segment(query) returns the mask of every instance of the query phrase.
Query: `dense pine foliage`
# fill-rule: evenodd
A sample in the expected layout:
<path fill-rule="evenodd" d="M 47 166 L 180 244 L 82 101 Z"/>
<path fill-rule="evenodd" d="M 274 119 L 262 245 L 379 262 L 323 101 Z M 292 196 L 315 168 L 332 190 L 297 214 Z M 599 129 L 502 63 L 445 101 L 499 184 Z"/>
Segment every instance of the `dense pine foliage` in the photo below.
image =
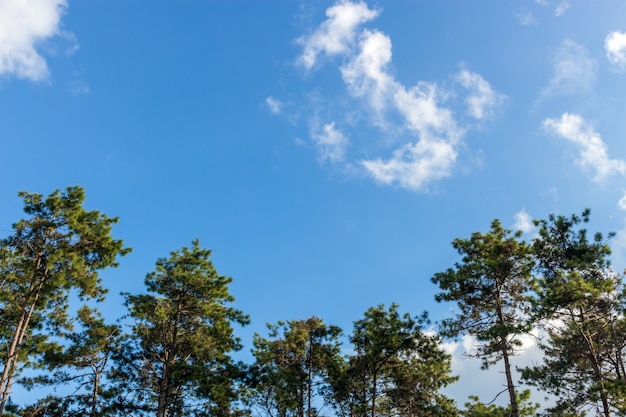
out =
<path fill-rule="evenodd" d="M 233 279 L 219 274 L 210 259 L 211 253 L 196 241 L 156 261 L 155 269 L 146 275 L 144 294 L 125 294 L 126 326 L 108 322 L 94 306 L 107 292 L 97 272 L 116 265 L 131 250 L 110 234 L 117 219 L 83 208 L 84 190 L 77 186 L 45 196 L 23 192 L 25 218 L 15 222 L 9 235 L 0 239 L 0 357 L 3 365 L 0 380 L 0 416 L 217 416 L 308 417 L 534 416 L 540 408 L 520 386 L 521 382 L 536 387 L 554 398 L 540 413 L 552 416 L 578 416 L 592 413 L 607 417 L 626 415 L 626 325 L 623 275 L 610 270 L 608 237 L 597 233 L 590 238 L 584 226 L 589 221 L 590 211 L 568 217 L 555 215 L 536 221 L 540 233 L 528 243 L 494 219 L 490 231 L 452 242 L 461 258 L 448 269 L 433 276 L 431 281 L 440 288 L 435 300 L 453 304 L 455 314 L 440 323 L 431 324 L 426 311 L 415 316 L 400 312 L 398 305 L 370 307 L 348 333 L 315 317 L 270 323 L 266 336 L 254 335 L 252 363 L 237 363 L 231 355 L 243 347 L 233 328 L 247 325 L 251 318 L 232 306 L 234 299 L 228 288 Z M 458 379 L 451 371 L 451 356 L 443 350 L 442 341 L 467 335 L 476 339 L 475 355 L 485 368 L 501 363 L 508 407 L 483 403 L 474 395 L 462 406 L 441 392 Z M 544 355 L 543 362 L 521 370 L 522 381 L 516 381 L 512 359 L 521 349 L 520 337 L 532 333 L 544 336 L 537 342 Z M 11 391 L 17 383 L 29 389 L 44 387 L 48 395 L 23 405 L 11 401 Z"/>

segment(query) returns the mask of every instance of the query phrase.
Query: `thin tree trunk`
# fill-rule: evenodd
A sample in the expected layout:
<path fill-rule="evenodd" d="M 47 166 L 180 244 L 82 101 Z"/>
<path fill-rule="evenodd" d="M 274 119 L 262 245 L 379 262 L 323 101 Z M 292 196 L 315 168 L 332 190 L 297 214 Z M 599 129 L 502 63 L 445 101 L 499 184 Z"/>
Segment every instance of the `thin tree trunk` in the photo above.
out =
<path fill-rule="evenodd" d="M 375 369 L 373 377 L 373 386 L 372 397 L 371 406 L 372 408 L 371 413 L 371 417 L 375 417 L 376 411 L 376 406 L 377 386 L 377 372 Z"/>
<path fill-rule="evenodd" d="M 44 278 L 37 283 L 36 279 L 38 271 L 41 265 L 42 259 L 40 255 L 37 260 L 31 281 L 29 290 L 26 295 L 21 314 L 16 327 L 9 349 L 7 353 L 7 357 L 0 381 L 0 416 L 4 416 L 4 411 L 13 381 L 12 382 L 19 355 L 19 351 L 25 337 L 26 332 L 41 291 L 48 269 L 46 268 L 44 272 Z"/>
<path fill-rule="evenodd" d="M 518 417 L 519 413 L 517 397 L 515 387 L 512 376 L 510 361 L 509 359 L 508 344 L 506 336 L 501 338 L 501 350 L 504 363 L 507 383 L 507 387 L 511 409 L 511 417 Z M 505 323 L 503 308 L 503 303 L 500 294 L 500 285 L 498 284 L 496 299 L 496 306 L 498 318 L 498 323 L 503 326 Z"/>
<path fill-rule="evenodd" d="M 99 387 L 99 380 L 100 370 L 96 367 L 94 368 L 93 368 L 95 376 L 94 377 L 94 384 L 92 392 L 92 404 L 90 416 L 92 417 L 96 417 L 97 411 L 97 399 Z"/>
<path fill-rule="evenodd" d="M 589 356 L 597 381 L 600 386 L 600 395 L 603 408 L 603 413 L 605 417 L 611 417 L 611 411 L 608 399 L 608 395 L 605 384 L 605 380 L 600 361 L 597 354 L 594 342 L 582 326 L 585 320 L 585 315 L 583 310 L 579 308 L 578 316 L 572 309 L 568 309 L 569 313 L 577 328 L 579 333 L 583 338 L 589 351 Z M 580 316 L 580 322 L 576 319 Z"/>
<path fill-rule="evenodd" d="M 518 417 L 519 413 L 517 398 L 515 388 L 512 377 L 511 369 L 510 364 L 508 352 L 506 345 L 506 341 L 503 341 L 503 358 L 505 366 L 505 370 L 507 382 L 507 387 L 509 395 L 511 407 L 511 417 Z"/>

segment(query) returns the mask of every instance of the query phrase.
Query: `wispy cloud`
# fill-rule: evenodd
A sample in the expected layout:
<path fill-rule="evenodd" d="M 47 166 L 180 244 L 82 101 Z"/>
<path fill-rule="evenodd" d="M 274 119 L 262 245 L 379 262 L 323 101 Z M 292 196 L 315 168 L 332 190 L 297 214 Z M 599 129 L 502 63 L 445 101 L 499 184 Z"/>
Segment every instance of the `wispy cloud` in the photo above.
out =
<path fill-rule="evenodd" d="M 60 19 L 67 5 L 66 0 L 3 0 L 0 9 L 0 56 L 0 75 L 9 75 L 33 81 L 40 81 L 48 77 L 48 68 L 45 60 L 36 49 L 36 45 L 46 39 L 60 34 Z"/>
<path fill-rule="evenodd" d="M 559 17 L 563 15 L 571 6 L 567 0 L 562 0 L 557 6 L 554 12 L 555 16 Z"/>
<path fill-rule="evenodd" d="M 90 93 L 90 88 L 87 84 L 80 82 L 72 82 L 69 89 L 70 93 L 74 95 L 86 95 Z"/>
<path fill-rule="evenodd" d="M 559 118 L 547 119 L 542 123 L 547 132 L 557 135 L 574 143 L 579 149 L 580 153 L 577 163 L 585 169 L 594 171 L 594 181 L 601 181 L 606 179 L 613 174 L 626 174 L 626 162 L 618 159 L 610 159 L 608 155 L 608 147 L 597 132 L 579 115 L 573 114 L 565 113 Z"/>
<path fill-rule="evenodd" d="M 466 102 L 468 106 L 468 113 L 473 117 L 479 120 L 483 119 L 492 114 L 494 109 L 502 104 L 505 100 L 505 96 L 493 90 L 490 84 L 480 75 L 464 69 L 456 76 L 456 80 L 465 88 L 469 90 L 470 94 L 466 97 Z"/>
<path fill-rule="evenodd" d="M 319 157 L 322 161 L 328 161 L 334 163 L 343 162 L 345 155 L 347 146 L 349 145 L 349 141 L 347 137 L 335 127 L 335 123 L 333 122 L 324 125 L 320 131 L 314 133 L 313 136 Z"/>
<path fill-rule="evenodd" d="M 283 104 L 278 100 L 270 96 L 266 98 L 265 102 L 270 111 L 275 114 L 280 114 L 282 110 Z"/>
<path fill-rule="evenodd" d="M 618 207 L 622 210 L 626 211 L 626 192 L 624 192 L 624 194 L 622 198 L 618 201 Z"/>
<path fill-rule="evenodd" d="M 520 11 L 515 13 L 515 15 L 521 25 L 526 26 L 536 25 L 537 21 L 535 17 L 532 12 L 528 11 Z"/>
<path fill-rule="evenodd" d="M 304 51 L 298 60 L 299 63 L 310 69 L 315 65 L 319 54 L 325 54 L 331 56 L 340 54 L 346 52 L 350 45 L 354 40 L 358 26 L 373 19 L 379 14 L 378 10 L 369 9 L 367 5 L 363 2 L 353 3 L 349 1 L 343 0 L 338 2 L 326 11 L 327 20 L 316 30 L 310 35 L 302 37 L 298 40 L 304 47 Z"/>
<path fill-rule="evenodd" d="M 596 69 L 597 65 L 594 59 L 590 57 L 588 50 L 583 46 L 567 38 L 557 50 L 555 55 L 553 68 L 554 72 L 553 76 L 548 86 L 543 90 L 542 95 L 543 98 L 554 96 L 565 95 L 585 92 L 589 92 L 592 88 L 596 78 Z"/>
<path fill-rule="evenodd" d="M 442 90 L 436 83 L 421 81 L 411 87 L 406 87 L 396 80 L 389 69 L 392 58 L 392 42 L 388 35 L 376 29 L 361 28 L 360 26 L 376 17 L 381 11 L 369 9 L 364 2 L 353 3 L 343 0 L 326 10 L 327 19 L 309 36 L 298 39 L 303 47 L 303 52 L 297 62 L 309 69 L 314 68 L 320 54 L 341 56 L 342 62 L 339 68 L 349 96 L 357 100 L 368 113 L 369 127 L 387 135 L 400 132 L 392 142 L 396 147 L 388 157 L 376 156 L 359 160 L 356 165 L 377 182 L 414 190 L 424 190 L 434 181 L 450 176 L 458 156 L 457 148 L 467 129 L 458 121 L 452 108 L 445 104 L 451 92 Z M 494 91 L 487 81 L 479 75 L 464 69 L 452 78 L 463 90 L 460 96 L 468 108 L 467 112 L 475 119 L 483 119 L 489 116 L 501 102 L 504 96 Z M 345 146 L 338 146 L 338 157 L 326 147 L 328 143 L 335 143 L 333 139 L 334 124 L 327 124 L 322 131 L 311 136 L 313 140 L 321 151 L 322 159 L 341 161 L 345 158 Z"/>
<path fill-rule="evenodd" d="M 626 72 L 626 32 L 621 32 L 615 31 L 610 33 L 605 39 L 604 45 L 607 55 L 607 57 L 615 70 L 619 72 Z"/>

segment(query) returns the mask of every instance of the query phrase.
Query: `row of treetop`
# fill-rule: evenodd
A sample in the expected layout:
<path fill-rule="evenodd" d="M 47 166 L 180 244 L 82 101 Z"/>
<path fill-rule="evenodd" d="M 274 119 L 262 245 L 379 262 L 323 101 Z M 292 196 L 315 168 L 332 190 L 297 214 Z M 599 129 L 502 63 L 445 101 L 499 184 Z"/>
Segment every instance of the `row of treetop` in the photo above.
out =
<path fill-rule="evenodd" d="M 311 417 L 536 416 L 626 415 L 626 325 L 623 275 L 612 271 L 608 262 L 610 234 L 589 236 L 585 228 L 590 212 L 569 216 L 550 215 L 546 220 L 537 220 L 538 235 L 529 242 L 494 220 L 489 231 L 452 242 L 460 257 L 453 266 L 430 279 L 439 287 L 436 301 L 455 303 L 454 315 L 436 324 L 429 323 L 427 312 L 417 316 L 399 313 L 397 305 L 372 307 L 355 323 L 350 335 L 316 317 L 268 325 L 268 336 L 254 335 L 252 363 L 236 362 L 230 355 L 243 347 L 232 326 L 249 324 L 249 317 L 233 306 L 228 287 L 232 279 L 218 274 L 210 259 L 211 252 L 195 242 L 157 261 L 154 271 L 147 274 L 145 294 L 123 294 L 127 313 L 120 323 L 108 323 L 93 305 L 107 294 L 97 273 L 116 264 L 130 249 L 110 235 L 117 219 L 83 208 L 84 190 L 78 186 L 44 196 L 21 191 L 25 214 L 0 241 L 0 355 L 3 370 L 0 379 L 0 416 L 216 416 Z M 477 346 L 468 354 L 481 360 L 484 369 L 497 364 L 503 371 L 503 394 L 508 396 L 508 406 L 486 404 L 473 395 L 462 407 L 441 391 L 459 378 L 451 374 L 451 357 L 442 348 L 442 340 L 471 335 Z M 535 341 L 543 354 L 543 362 L 515 371 L 511 358 L 520 352 L 522 336 L 539 335 Z M 10 399 L 16 384 L 43 395 L 23 405 Z M 543 408 L 531 401 L 529 391 L 519 389 L 522 383 L 536 388 L 552 398 Z"/>

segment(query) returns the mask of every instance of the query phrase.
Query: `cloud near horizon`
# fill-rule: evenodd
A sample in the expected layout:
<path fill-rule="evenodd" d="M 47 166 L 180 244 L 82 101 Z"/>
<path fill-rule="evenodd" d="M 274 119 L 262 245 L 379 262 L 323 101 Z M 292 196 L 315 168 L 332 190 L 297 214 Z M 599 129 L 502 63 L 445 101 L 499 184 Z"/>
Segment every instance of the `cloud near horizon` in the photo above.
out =
<path fill-rule="evenodd" d="M 515 214 L 514 217 L 515 221 L 513 226 L 514 230 L 518 230 L 525 234 L 527 234 L 535 230 L 536 226 L 534 225 L 532 217 L 523 209 Z"/>
<path fill-rule="evenodd" d="M 579 148 L 579 157 L 576 162 L 585 169 L 591 170 L 595 173 L 593 180 L 597 182 L 602 181 L 615 174 L 626 175 L 626 162 L 618 159 L 610 159 L 608 155 L 608 147 L 601 137 L 580 115 L 565 113 L 559 118 L 553 118 L 544 120 L 543 125 L 544 129 L 549 133 L 559 136 L 572 142 Z"/>
<path fill-rule="evenodd" d="M 396 80 L 388 68 L 392 60 L 392 42 L 389 36 L 381 31 L 360 27 L 380 14 L 380 10 L 371 9 L 363 2 L 340 0 L 326 11 L 327 19 L 310 35 L 297 39 L 304 49 L 296 62 L 308 70 L 315 69 L 319 56 L 340 56 L 342 60 L 339 70 L 349 96 L 359 102 L 366 113 L 370 124 L 369 128 L 378 130 L 378 135 L 395 135 L 394 139 L 383 144 L 391 143 L 395 147 L 387 158 L 381 156 L 359 159 L 356 164 L 362 168 L 365 174 L 381 184 L 397 186 L 415 191 L 424 191 L 433 182 L 451 176 L 458 157 L 458 147 L 468 128 L 445 101 L 450 94 L 435 83 L 420 81 L 408 88 Z M 497 93 L 483 77 L 466 69 L 462 70 L 452 77 L 455 87 L 461 86 L 467 113 L 475 121 L 484 120 L 493 114 L 493 109 L 502 103 L 504 95 Z M 344 160 L 345 153 L 340 153 L 341 157 L 331 158 L 322 150 L 322 158 L 336 162 Z M 327 136 L 314 134 L 312 138 L 319 150 L 320 138 Z"/>
<path fill-rule="evenodd" d="M 48 77 L 48 67 L 46 61 L 37 50 L 38 44 L 47 39 L 62 34 L 60 27 L 61 18 L 67 6 L 67 0 L 4 0 L 0 10 L 0 56 L 0 76 L 11 76 L 32 81 L 42 81 Z"/>

